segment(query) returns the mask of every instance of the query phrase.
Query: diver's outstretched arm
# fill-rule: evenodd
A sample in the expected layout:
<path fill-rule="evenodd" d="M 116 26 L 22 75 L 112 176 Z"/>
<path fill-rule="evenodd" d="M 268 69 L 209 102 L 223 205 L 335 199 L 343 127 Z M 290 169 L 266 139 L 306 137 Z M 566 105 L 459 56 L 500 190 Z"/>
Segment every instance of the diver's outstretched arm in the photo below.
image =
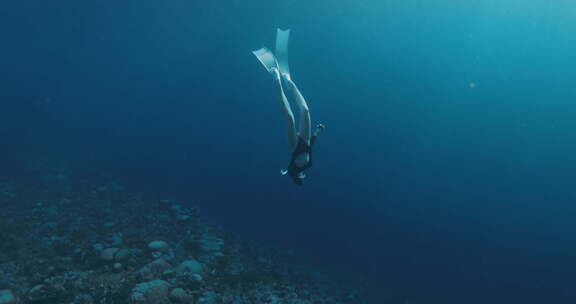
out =
<path fill-rule="evenodd" d="M 308 106 L 306 101 L 294 82 L 292 80 L 289 74 L 283 74 L 285 80 L 291 90 L 292 90 L 295 101 L 298 107 L 300 112 L 299 127 L 299 136 L 310 145 L 311 131 L 311 120 Z"/>
<path fill-rule="evenodd" d="M 280 103 L 281 111 L 285 118 L 287 125 L 287 129 L 288 143 L 290 152 L 295 150 L 298 142 L 294 116 L 291 109 L 287 98 L 282 87 L 281 78 L 280 74 L 278 70 L 274 68 L 272 72 L 275 76 L 278 87 L 279 93 L 278 99 Z"/>

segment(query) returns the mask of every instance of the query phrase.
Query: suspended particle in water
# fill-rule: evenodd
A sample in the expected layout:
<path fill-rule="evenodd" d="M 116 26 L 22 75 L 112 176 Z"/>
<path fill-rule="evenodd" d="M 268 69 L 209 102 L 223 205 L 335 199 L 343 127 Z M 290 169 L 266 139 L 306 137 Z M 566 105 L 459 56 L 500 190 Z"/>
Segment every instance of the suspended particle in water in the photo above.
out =
<path fill-rule="evenodd" d="M 474 82 L 470 82 L 468 85 L 470 89 L 472 89 L 476 88 L 476 83 Z"/>

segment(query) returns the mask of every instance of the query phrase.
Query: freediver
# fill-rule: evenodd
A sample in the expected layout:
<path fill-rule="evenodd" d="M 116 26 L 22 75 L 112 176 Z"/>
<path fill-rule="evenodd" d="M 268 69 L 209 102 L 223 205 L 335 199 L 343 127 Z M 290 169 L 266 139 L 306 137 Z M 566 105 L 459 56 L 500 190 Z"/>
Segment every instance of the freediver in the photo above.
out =
<path fill-rule="evenodd" d="M 312 165 L 312 149 L 316 141 L 317 136 L 326 128 L 323 124 L 318 124 L 313 134 L 311 134 L 311 121 L 309 109 L 307 103 L 291 77 L 288 62 L 288 42 L 290 34 L 290 30 L 285 30 L 277 29 L 276 44 L 276 55 L 265 47 L 252 52 L 269 72 L 273 75 L 278 87 L 278 97 L 283 115 L 287 124 L 288 142 L 291 153 L 291 161 L 286 169 L 281 170 L 281 175 L 289 175 L 294 182 L 298 185 L 303 185 L 303 181 L 306 177 L 305 170 L 309 169 Z M 283 85 L 293 93 L 293 97 L 299 109 L 300 114 L 299 119 L 299 130 L 297 130 L 294 115 L 284 91 Z"/>

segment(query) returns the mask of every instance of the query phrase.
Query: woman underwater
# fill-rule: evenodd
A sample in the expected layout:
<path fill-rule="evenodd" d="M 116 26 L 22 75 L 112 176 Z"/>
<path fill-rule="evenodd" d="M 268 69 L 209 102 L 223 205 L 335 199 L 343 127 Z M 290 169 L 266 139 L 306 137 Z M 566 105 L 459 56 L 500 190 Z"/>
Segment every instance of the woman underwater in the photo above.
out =
<path fill-rule="evenodd" d="M 311 120 L 308 106 L 303 96 L 291 78 L 288 63 L 288 42 L 290 34 L 290 30 L 284 30 L 278 29 L 276 40 L 276 55 L 266 48 L 263 48 L 252 52 L 264 66 L 274 77 L 278 87 L 279 94 L 278 99 L 280 103 L 282 112 L 287 123 L 288 138 L 289 148 L 291 152 L 291 159 L 288 166 L 285 170 L 281 170 L 282 175 L 289 175 L 297 185 L 303 185 L 303 181 L 306 177 L 304 171 L 312 166 L 312 149 L 317 137 L 326 127 L 322 124 L 318 124 L 313 134 L 311 134 Z M 292 92 L 300 113 L 299 120 L 299 130 L 297 130 L 294 115 L 284 91 L 283 85 Z"/>

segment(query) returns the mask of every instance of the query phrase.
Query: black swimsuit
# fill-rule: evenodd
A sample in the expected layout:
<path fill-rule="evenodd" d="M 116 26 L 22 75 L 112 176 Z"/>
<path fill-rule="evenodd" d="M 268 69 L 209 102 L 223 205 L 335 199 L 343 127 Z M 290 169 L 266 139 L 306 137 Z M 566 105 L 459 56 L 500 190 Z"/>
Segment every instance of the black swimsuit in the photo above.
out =
<path fill-rule="evenodd" d="M 301 173 L 312 166 L 312 148 L 316 140 L 317 136 L 313 135 L 310 140 L 310 145 L 303 139 L 298 135 L 298 143 L 292 154 L 292 157 L 289 165 L 287 169 L 288 173 L 294 182 L 299 185 L 303 185 L 302 177 L 301 179 L 300 174 Z M 309 161 L 307 163 L 304 167 L 300 167 L 296 166 L 295 161 L 302 153 L 308 153 L 309 157 Z"/>

